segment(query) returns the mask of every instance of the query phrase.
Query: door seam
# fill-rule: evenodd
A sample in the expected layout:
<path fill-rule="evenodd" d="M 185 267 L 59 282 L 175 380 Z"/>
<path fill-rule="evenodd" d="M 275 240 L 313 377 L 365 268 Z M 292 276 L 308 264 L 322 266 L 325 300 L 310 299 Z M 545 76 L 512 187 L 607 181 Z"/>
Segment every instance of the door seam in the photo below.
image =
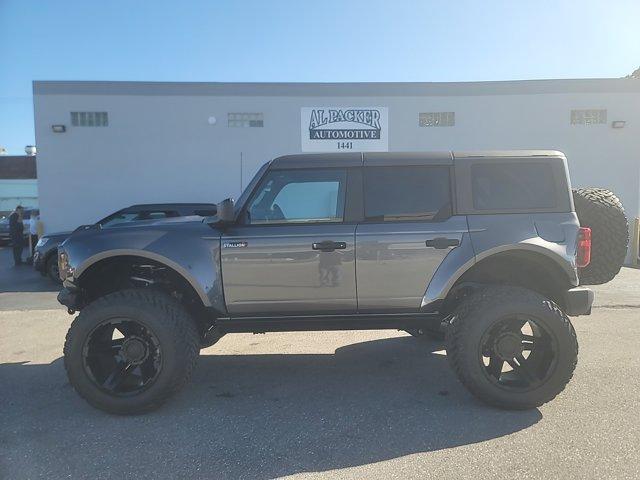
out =
<path fill-rule="evenodd" d="M 357 268 L 358 263 L 357 258 L 357 230 L 360 224 L 356 224 L 354 231 L 353 241 L 354 259 L 354 275 L 356 307 L 356 313 L 360 313 L 359 310 L 359 306 L 358 283 Z"/>

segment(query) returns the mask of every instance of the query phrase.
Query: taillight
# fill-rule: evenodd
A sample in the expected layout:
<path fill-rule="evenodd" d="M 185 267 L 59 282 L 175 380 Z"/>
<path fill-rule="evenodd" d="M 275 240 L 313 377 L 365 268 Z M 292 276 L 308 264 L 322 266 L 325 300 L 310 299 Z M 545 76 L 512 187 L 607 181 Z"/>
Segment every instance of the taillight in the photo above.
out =
<path fill-rule="evenodd" d="M 576 267 L 583 268 L 589 265 L 591 258 L 591 237 L 592 239 L 591 229 L 587 227 L 580 227 L 578 232 L 576 254 Z"/>

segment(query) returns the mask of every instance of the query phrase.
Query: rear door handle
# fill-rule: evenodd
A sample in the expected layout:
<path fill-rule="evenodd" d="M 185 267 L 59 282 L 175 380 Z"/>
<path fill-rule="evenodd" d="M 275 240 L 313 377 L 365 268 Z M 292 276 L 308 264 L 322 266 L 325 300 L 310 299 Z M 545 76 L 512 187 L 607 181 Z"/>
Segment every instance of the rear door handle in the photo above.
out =
<path fill-rule="evenodd" d="M 460 242 L 458 239 L 452 238 L 439 237 L 425 241 L 427 247 L 432 247 L 436 249 L 445 249 L 451 247 L 455 247 L 459 246 Z"/>
<path fill-rule="evenodd" d="M 318 250 L 324 252 L 328 252 L 333 251 L 337 249 L 346 249 L 346 242 L 322 241 L 323 242 L 312 243 L 312 250 Z"/>

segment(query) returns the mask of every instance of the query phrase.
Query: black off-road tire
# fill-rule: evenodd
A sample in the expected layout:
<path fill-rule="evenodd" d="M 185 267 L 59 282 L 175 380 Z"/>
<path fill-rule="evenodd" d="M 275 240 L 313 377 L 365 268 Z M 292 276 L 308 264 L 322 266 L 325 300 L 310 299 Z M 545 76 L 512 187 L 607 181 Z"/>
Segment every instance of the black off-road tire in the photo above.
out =
<path fill-rule="evenodd" d="M 613 279 L 618 273 L 626 258 L 629 239 L 629 232 L 628 221 L 622 203 L 611 191 L 599 187 L 573 189 L 573 195 L 575 207 L 581 226 L 592 228 L 592 248 L 590 264 L 579 271 L 580 283 L 584 285 L 594 285 L 606 283 Z"/>
<path fill-rule="evenodd" d="M 145 289 L 132 289 L 112 293 L 98 299 L 83 309 L 73 322 L 67 334 L 64 349 L 64 363 L 70 383 L 81 396 L 94 407 L 114 414 L 137 414 L 150 411 L 158 407 L 187 383 L 198 360 L 200 340 L 195 321 L 177 301 L 164 293 Z M 106 320 L 113 317 L 134 319 L 152 331 L 158 339 L 162 354 L 162 363 L 155 381 L 145 390 L 133 396 L 117 396 L 106 393 L 91 379 L 84 367 L 83 356 L 83 347 L 88 336 L 99 325 Z"/>
<path fill-rule="evenodd" d="M 56 252 L 55 254 L 50 255 L 46 262 L 45 266 L 47 275 L 51 281 L 57 284 L 61 284 L 62 282 L 59 275 L 58 264 L 58 258 Z"/>
<path fill-rule="evenodd" d="M 572 377 L 577 363 L 578 345 L 575 331 L 569 319 L 556 304 L 535 292 L 518 287 L 496 286 L 486 288 L 464 299 L 459 306 L 446 331 L 448 361 L 462 384 L 476 397 L 488 404 L 499 408 L 521 410 L 535 408 L 555 398 L 565 387 Z M 485 373 L 485 368 L 481 361 L 481 338 L 499 319 L 515 314 L 535 316 L 554 336 L 558 346 L 555 365 L 545 382 L 531 390 L 522 392 L 505 389 L 491 381 Z"/>

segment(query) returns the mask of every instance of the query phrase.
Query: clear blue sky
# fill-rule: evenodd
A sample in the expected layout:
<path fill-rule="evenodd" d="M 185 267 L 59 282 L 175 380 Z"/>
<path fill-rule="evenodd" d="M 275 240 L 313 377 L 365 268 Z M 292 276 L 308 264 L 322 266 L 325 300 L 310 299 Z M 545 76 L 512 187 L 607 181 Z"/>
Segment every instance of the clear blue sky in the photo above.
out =
<path fill-rule="evenodd" d="M 130 1 L 0 0 L 0 144 L 13 154 L 21 154 L 25 145 L 34 143 L 31 80 L 249 81 L 461 81 L 557 78 L 622 77 L 640 66 L 640 0 L 474 1 L 331 0 L 313 1 Z"/>

